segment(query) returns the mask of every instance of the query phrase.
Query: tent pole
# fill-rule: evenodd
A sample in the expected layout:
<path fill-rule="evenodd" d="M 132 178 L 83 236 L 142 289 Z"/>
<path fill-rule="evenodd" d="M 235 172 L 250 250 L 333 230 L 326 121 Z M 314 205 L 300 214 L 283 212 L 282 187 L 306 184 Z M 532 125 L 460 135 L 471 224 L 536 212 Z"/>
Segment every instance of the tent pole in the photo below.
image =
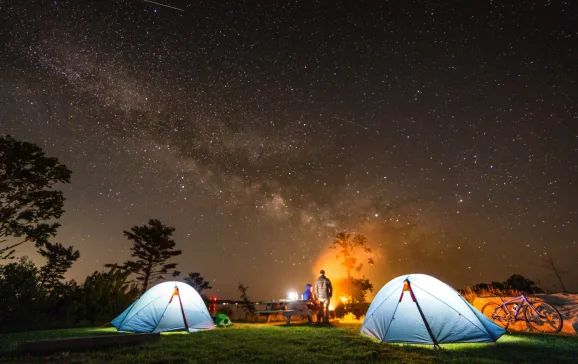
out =
<path fill-rule="evenodd" d="M 189 332 L 189 327 L 187 322 L 184 310 L 181 299 L 180 294 L 180 290 L 177 295 L 178 295 L 181 311 L 185 326 L 185 327 Z"/>
<path fill-rule="evenodd" d="M 421 317 L 424 323 L 432 341 L 434 344 L 434 348 L 441 348 L 434 336 L 432 331 L 418 302 L 416 297 L 415 296 L 411 287 L 411 284 L 409 284 L 409 289 L 412 296 L 413 297 Z"/>

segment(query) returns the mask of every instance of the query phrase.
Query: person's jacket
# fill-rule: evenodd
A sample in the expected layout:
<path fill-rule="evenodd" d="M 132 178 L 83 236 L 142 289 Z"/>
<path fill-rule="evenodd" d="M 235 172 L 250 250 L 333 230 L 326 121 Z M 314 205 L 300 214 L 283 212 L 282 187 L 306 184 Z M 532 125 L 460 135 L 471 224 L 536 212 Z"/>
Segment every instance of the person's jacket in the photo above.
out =
<path fill-rule="evenodd" d="M 308 287 L 303 293 L 303 300 L 313 300 L 313 293 Z"/>
<path fill-rule="evenodd" d="M 332 297 L 333 292 L 331 283 L 329 279 L 322 275 L 317 278 L 315 285 L 315 291 L 316 297 L 320 300 L 325 300 Z"/>

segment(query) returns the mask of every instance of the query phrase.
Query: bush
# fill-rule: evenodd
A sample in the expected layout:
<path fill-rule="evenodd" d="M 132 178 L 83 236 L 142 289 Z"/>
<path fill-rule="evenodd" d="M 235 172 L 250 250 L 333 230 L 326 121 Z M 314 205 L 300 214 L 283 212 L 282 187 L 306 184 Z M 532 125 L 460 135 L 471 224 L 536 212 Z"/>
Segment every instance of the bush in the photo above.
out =
<path fill-rule="evenodd" d="M 497 297 L 495 296 L 507 297 L 518 296 L 522 294 L 529 294 L 542 293 L 545 291 L 534 282 L 527 278 L 518 274 L 514 274 L 505 281 L 503 282 L 480 283 L 468 288 L 467 286 L 465 290 L 460 290 L 460 294 L 469 302 L 473 304 L 474 299 L 477 297 Z"/>
<path fill-rule="evenodd" d="M 346 305 L 342 303 L 338 304 L 335 309 L 335 315 L 338 317 L 345 317 L 350 314 L 354 316 L 358 319 L 366 314 L 369 307 L 370 303 L 365 302 L 363 303 L 350 303 Z"/>

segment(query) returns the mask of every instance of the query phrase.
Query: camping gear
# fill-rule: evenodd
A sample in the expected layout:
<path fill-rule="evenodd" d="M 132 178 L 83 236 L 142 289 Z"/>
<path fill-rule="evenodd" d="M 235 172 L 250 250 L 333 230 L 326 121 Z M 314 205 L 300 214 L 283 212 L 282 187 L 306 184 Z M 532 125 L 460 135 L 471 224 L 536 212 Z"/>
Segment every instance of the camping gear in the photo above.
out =
<path fill-rule="evenodd" d="M 494 342 L 504 334 L 505 330 L 497 325 L 472 306 L 454 289 L 435 278 L 424 274 L 411 274 L 398 277 L 387 283 L 376 295 L 369 308 L 361 328 L 361 333 L 368 335 L 383 342 L 402 343 L 431 344 L 436 345 L 448 343 Z"/>
<path fill-rule="evenodd" d="M 220 313 L 222 314 L 218 314 L 215 319 L 215 326 L 220 327 L 227 327 L 232 325 L 232 323 L 228 316 L 224 314 Z"/>
<path fill-rule="evenodd" d="M 146 332 L 152 333 L 174 331 L 187 331 L 192 332 L 214 328 L 214 323 L 201 297 L 196 290 L 186 283 L 178 282 L 164 282 L 153 287 L 146 291 L 142 296 L 111 322 L 112 326 L 116 327 L 118 331 L 135 332 L 141 333 Z"/>

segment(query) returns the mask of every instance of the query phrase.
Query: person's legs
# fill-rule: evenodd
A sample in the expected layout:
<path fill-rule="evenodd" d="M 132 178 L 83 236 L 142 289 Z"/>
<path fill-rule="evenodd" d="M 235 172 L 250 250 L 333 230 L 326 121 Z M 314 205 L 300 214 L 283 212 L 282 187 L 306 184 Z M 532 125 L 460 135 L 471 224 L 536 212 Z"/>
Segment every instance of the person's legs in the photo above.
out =
<path fill-rule="evenodd" d="M 329 322 L 330 308 L 329 310 L 330 302 L 330 298 L 328 298 L 325 302 L 326 308 L 325 306 L 325 311 L 324 320 L 327 324 Z"/>
<path fill-rule="evenodd" d="M 317 323 L 321 322 L 322 319 L 324 314 L 324 305 L 325 301 L 323 300 L 319 300 L 320 306 L 320 308 L 317 314 Z"/>

